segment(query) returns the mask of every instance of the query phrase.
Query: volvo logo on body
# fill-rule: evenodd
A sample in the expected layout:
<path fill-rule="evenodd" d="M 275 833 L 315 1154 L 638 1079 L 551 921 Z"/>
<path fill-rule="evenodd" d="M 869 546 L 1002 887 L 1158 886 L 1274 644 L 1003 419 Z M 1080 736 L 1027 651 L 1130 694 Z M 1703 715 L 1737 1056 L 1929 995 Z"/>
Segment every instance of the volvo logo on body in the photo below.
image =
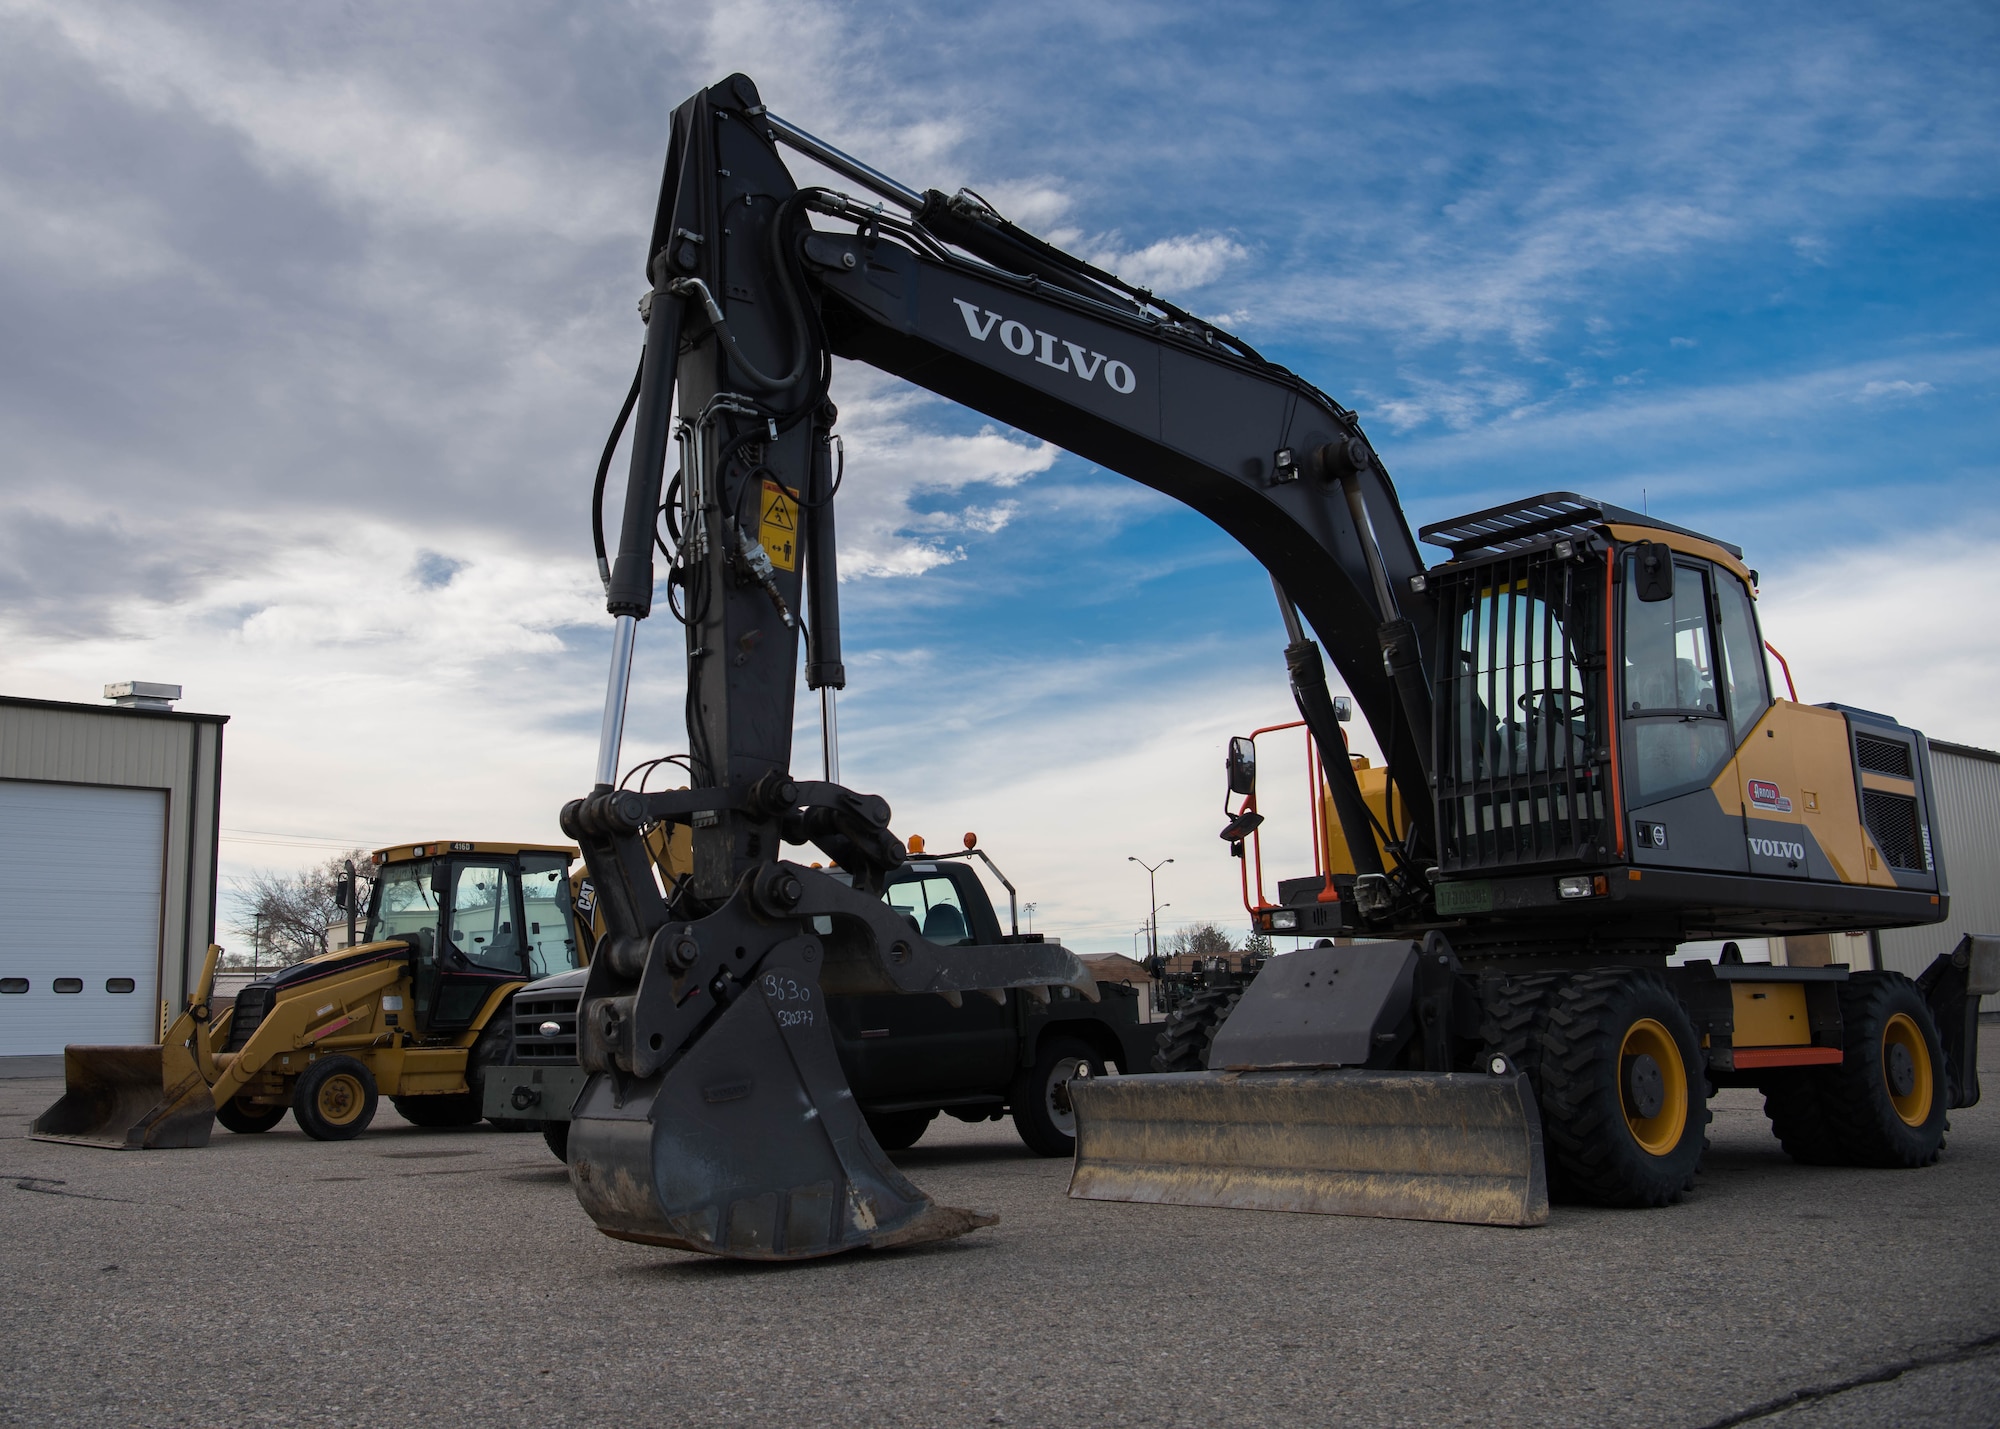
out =
<path fill-rule="evenodd" d="M 983 343 L 995 336 L 1009 352 L 1061 372 L 1071 373 L 1087 383 L 1099 379 L 1117 395 L 1130 395 L 1136 388 L 1136 375 L 1129 365 L 999 314 L 962 299 L 951 299 L 963 315 L 969 336 Z"/>
<path fill-rule="evenodd" d="M 1803 861 L 1806 856 L 1805 846 L 1797 843 L 1752 837 L 1747 840 L 1752 851 L 1761 856 L 1773 858 L 1783 858 L 1795 861 Z"/>

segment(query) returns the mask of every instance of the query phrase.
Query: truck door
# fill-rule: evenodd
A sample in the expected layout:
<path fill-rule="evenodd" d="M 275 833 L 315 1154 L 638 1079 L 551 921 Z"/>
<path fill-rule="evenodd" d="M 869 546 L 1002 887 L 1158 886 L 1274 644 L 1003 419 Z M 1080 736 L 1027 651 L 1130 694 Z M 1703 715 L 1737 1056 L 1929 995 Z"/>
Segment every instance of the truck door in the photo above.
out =
<path fill-rule="evenodd" d="M 978 992 L 967 992 L 956 1009 L 939 997 L 886 995 L 843 998 L 829 1008 L 855 1093 L 865 1102 L 903 1102 L 939 1097 L 1003 1094 L 1011 1082 L 1018 1057 L 1019 1036 L 1011 992 L 1003 1005 Z M 918 861 L 904 866 L 885 891 L 885 900 L 926 940 L 948 947 L 998 939 L 997 923 L 976 875 L 968 868 Z"/>
<path fill-rule="evenodd" d="M 1716 651 L 1711 568 L 1707 562 L 1671 553 L 1659 542 L 1641 542 L 1627 548 L 1624 556 L 1622 646 L 1623 671 L 1621 721 L 1633 859 L 1639 865 L 1735 872 L 1748 871 L 1739 803 L 1733 796 L 1725 802 L 1717 789 L 1733 789 L 1736 742 L 1724 709 Z M 1665 564 L 1671 579 L 1645 568 L 1648 560 Z"/>
<path fill-rule="evenodd" d="M 527 976 L 518 872 L 513 858 L 451 858 L 443 885 L 449 892 L 435 958 L 436 982 L 426 1029 L 432 1032 L 451 1032 L 467 1028 L 496 987 Z"/>

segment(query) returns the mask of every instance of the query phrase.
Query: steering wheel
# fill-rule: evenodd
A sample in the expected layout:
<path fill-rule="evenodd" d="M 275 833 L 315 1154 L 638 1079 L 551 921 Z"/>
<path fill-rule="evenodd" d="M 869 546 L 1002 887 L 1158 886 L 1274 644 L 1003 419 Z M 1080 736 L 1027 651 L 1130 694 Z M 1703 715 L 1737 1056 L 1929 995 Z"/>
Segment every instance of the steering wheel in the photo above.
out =
<path fill-rule="evenodd" d="M 1585 698 L 1581 692 L 1565 688 L 1551 687 L 1541 687 L 1523 692 L 1517 699 L 1517 705 L 1524 713 L 1531 713 L 1530 701 L 1545 700 L 1557 715 L 1564 718 L 1574 718 L 1584 712 Z"/>

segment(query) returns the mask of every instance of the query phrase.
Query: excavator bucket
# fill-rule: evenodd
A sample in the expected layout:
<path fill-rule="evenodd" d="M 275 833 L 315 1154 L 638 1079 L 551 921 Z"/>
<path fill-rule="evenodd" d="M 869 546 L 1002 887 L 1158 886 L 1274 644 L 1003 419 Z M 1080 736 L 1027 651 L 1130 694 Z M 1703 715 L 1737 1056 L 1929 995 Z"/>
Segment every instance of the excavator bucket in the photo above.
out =
<path fill-rule="evenodd" d="M 211 944 L 189 1005 L 166 1032 L 161 1045 L 98 1046 L 72 1045 L 65 1048 L 65 1094 L 30 1125 L 34 1139 L 120 1149 L 198 1148 L 208 1145 L 218 1109 L 212 1091 L 215 1068 L 209 1049 L 209 1004 L 221 948 Z"/>
<path fill-rule="evenodd" d="M 65 1049 L 65 1094 L 31 1125 L 34 1139 L 125 1149 L 191 1148 L 208 1145 L 217 1109 L 209 1085 L 186 1046 L 71 1046 Z"/>
<path fill-rule="evenodd" d="M 1526 1226 L 1546 1222 L 1548 1203 L 1538 1117 L 1524 1076 L 1510 1070 L 1502 1075 L 1353 1071 L 1224 1071 L 1094 1079 L 1070 1084 L 1078 1140 L 1069 1194 L 1074 1198 Z"/>
<path fill-rule="evenodd" d="M 1377 1048 L 1396 1045 L 1421 993 L 1419 960 L 1437 956 L 1418 945 L 1376 944 L 1299 950 L 1268 962 L 1213 1038 L 1209 1071 L 1075 1081 L 1069 1087 L 1078 1135 L 1070 1195 L 1081 1198 L 1526 1226 L 1546 1221 L 1548 1202 L 1539 1118 L 1529 1081 L 1501 1056 L 1480 1073 L 1368 1070 L 1365 1065 Z"/>

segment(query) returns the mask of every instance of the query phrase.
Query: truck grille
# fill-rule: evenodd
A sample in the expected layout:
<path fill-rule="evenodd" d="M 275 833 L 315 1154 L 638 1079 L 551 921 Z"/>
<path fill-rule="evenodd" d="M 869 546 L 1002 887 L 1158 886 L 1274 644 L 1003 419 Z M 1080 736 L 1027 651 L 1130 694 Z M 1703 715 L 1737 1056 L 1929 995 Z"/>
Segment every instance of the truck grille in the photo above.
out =
<path fill-rule="evenodd" d="M 242 988 L 235 998 L 233 1015 L 225 1051 L 236 1052 L 243 1050 L 251 1036 L 267 1015 L 274 990 L 270 985 L 253 983 Z"/>
<path fill-rule="evenodd" d="M 1913 798 L 1865 788 L 1862 795 L 1867 829 L 1887 863 L 1893 868 L 1917 872 L 1928 871 L 1920 829 L 1916 802 Z"/>
<path fill-rule="evenodd" d="M 574 1064 L 577 1060 L 576 1023 L 580 991 L 536 995 L 532 998 L 517 996 L 513 1003 L 515 1021 L 514 1056 L 519 1064 Z M 554 1022 L 559 1029 L 555 1036 L 544 1036 L 541 1024 Z"/>

